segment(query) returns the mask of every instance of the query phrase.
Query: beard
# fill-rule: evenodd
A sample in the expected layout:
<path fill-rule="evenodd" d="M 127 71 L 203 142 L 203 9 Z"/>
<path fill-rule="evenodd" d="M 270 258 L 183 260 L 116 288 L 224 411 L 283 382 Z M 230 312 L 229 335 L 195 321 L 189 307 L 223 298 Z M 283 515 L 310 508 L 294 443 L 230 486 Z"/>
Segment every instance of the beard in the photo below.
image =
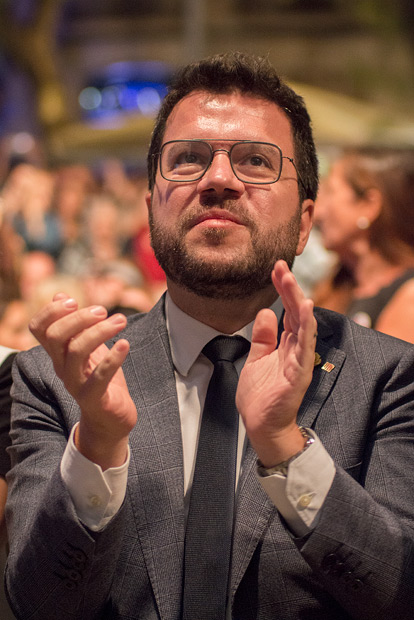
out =
<path fill-rule="evenodd" d="M 151 208 L 149 214 L 151 244 L 158 262 L 171 281 L 199 296 L 203 297 L 226 300 L 233 299 L 244 299 L 268 287 L 271 283 L 271 275 L 275 262 L 280 259 L 285 260 L 291 269 L 294 260 L 299 239 L 301 211 L 300 207 L 288 222 L 279 226 L 278 230 L 260 231 L 255 221 L 245 214 L 242 219 L 242 223 L 250 232 L 251 245 L 245 252 L 241 251 L 233 261 L 206 260 L 197 256 L 187 249 L 185 238 L 186 232 L 191 229 L 191 222 L 207 210 L 202 205 L 182 218 L 174 232 L 167 230 L 159 223 L 154 221 Z M 205 240 L 212 246 L 219 247 L 228 233 L 221 229 L 205 230 Z M 221 206 L 241 218 L 231 200 Z M 227 251 L 223 246 L 223 258 Z"/>

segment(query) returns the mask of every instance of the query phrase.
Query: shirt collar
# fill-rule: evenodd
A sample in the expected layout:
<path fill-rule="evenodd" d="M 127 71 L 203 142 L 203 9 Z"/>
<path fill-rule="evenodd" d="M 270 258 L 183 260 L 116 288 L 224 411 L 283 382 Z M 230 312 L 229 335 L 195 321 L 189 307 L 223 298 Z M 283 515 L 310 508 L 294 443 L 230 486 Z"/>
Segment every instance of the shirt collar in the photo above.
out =
<path fill-rule="evenodd" d="M 167 291 L 165 304 L 167 327 L 170 341 L 172 357 L 175 368 L 181 375 L 186 376 L 197 358 L 206 344 L 215 337 L 223 334 L 213 328 L 198 321 L 181 310 L 173 301 Z M 251 322 L 233 334 L 242 336 L 251 342 L 253 325 L 254 321 Z M 283 314 L 283 305 L 280 296 L 270 307 L 279 318 L 279 323 Z"/>

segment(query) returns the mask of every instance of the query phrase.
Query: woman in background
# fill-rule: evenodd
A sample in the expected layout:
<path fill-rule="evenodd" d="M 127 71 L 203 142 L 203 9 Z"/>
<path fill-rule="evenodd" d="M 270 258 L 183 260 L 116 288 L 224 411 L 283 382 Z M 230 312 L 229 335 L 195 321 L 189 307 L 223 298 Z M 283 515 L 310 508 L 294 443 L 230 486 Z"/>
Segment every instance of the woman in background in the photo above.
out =
<path fill-rule="evenodd" d="M 338 261 L 331 276 L 317 285 L 313 295 L 315 304 L 348 314 L 356 322 L 414 343 L 414 151 L 362 148 L 347 151 L 333 164 L 327 178 L 323 181 L 316 209 L 316 223 L 319 227 L 325 248 L 336 253 Z"/>

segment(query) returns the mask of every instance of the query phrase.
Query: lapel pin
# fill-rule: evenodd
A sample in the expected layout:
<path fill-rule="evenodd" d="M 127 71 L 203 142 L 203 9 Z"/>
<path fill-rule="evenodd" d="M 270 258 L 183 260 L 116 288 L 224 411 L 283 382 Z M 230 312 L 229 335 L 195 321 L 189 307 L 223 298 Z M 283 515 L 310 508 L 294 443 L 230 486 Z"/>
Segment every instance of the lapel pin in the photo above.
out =
<path fill-rule="evenodd" d="M 315 352 L 314 361 L 314 366 L 316 366 L 320 365 L 322 361 L 321 357 L 319 353 Z"/>
<path fill-rule="evenodd" d="M 329 373 L 335 368 L 335 365 L 329 362 L 326 362 L 322 367 L 322 369 Z"/>

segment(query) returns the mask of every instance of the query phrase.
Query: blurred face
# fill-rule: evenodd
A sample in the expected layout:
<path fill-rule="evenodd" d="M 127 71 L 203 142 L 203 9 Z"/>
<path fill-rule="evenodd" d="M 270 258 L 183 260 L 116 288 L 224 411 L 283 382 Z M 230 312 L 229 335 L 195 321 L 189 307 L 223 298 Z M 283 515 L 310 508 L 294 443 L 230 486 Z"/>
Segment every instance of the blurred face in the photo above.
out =
<path fill-rule="evenodd" d="M 21 264 L 20 285 L 20 291 L 24 300 L 29 301 L 33 296 L 39 284 L 48 278 L 54 275 L 56 268 L 54 261 L 48 254 L 41 252 L 33 251 L 23 255 Z"/>
<path fill-rule="evenodd" d="M 363 200 L 356 195 L 353 189 L 346 181 L 342 162 L 338 161 L 333 166 L 327 178 L 322 181 L 315 209 L 315 222 L 321 229 L 323 243 L 326 249 L 340 253 L 348 251 L 351 243 L 362 235 L 366 236 L 366 232 L 358 227 L 357 222 L 364 214 Z"/>
<path fill-rule="evenodd" d="M 258 185 L 241 182 L 233 173 L 228 155 L 224 150 L 215 153 L 211 165 L 201 179 L 189 182 L 173 182 L 165 180 L 158 171 L 152 196 L 147 196 L 150 219 L 152 244 L 157 258 L 167 275 L 169 281 L 203 296 L 224 298 L 245 297 L 270 285 L 270 276 L 275 260 L 282 257 L 290 264 L 303 249 L 310 230 L 313 206 L 311 200 L 299 205 L 298 183 L 295 169 L 291 162 L 283 158 L 282 176 L 276 184 Z M 232 141 L 251 140 L 277 144 L 286 156 L 293 157 L 294 153 L 289 120 L 275 104 L 256 97 L 239 94 L 213 95 L 203 92 L 194 92 L 179 102 L 168 119 L 164 141 L 183 139 L 205 139 L 214 149 L 230 149 Z"/>
<path fill-rule="evenodd" d="M 26 305 L 22 301 L 16 300 L 9 303 L 0 322 L 0 344 L 12 348 L 20 350 L 25 350 L 35 346 L 37 342 L 28 329 L 28 323 L 30 319 Z"/>

